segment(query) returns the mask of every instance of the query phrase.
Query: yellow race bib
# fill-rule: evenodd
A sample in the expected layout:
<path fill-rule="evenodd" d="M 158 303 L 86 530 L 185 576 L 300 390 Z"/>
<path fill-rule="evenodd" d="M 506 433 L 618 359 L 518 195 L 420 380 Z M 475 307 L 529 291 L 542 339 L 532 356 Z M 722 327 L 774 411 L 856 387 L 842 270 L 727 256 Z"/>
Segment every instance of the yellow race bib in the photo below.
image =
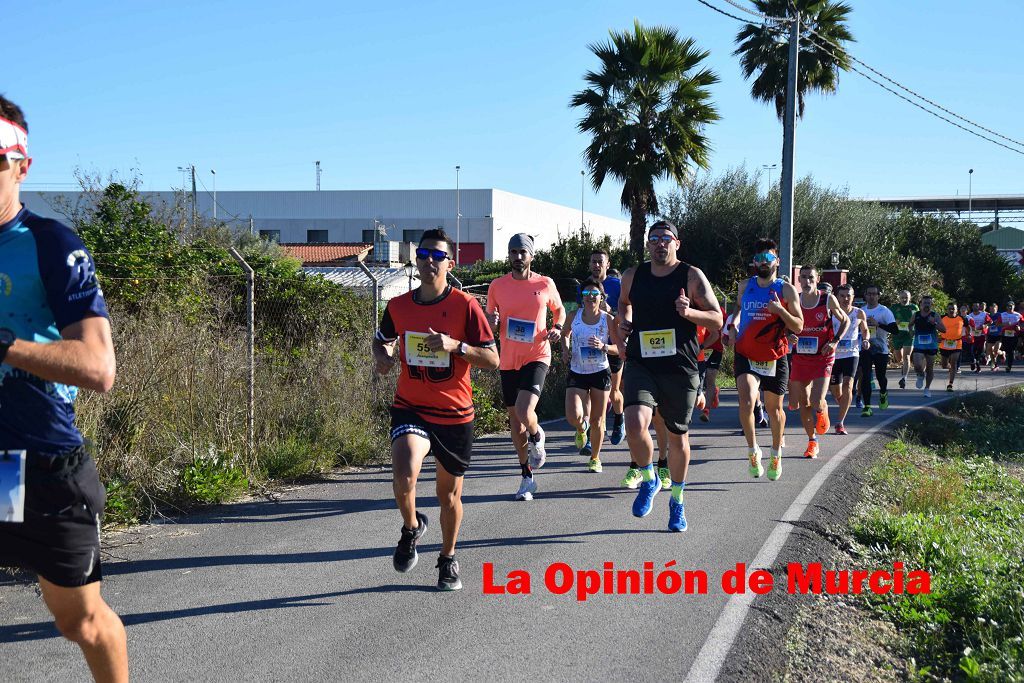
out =
<path fill-rule="evenodd" d="M 663 329 L 659 330 L 640 331 L 641 357 L 646 358 L 674 356 L 676 353 L 675 329 Z"/>
<path fill-rule="evenodd" d="M 406 331 L 404 347 L 406 364 L 410 366 L 439 367 L 448 367 L 450 363 L 450 353 L 442 350 L 432 351 L 427 347 L 425 341 L 430 335 L 426 333 L 411 332 Z"/>

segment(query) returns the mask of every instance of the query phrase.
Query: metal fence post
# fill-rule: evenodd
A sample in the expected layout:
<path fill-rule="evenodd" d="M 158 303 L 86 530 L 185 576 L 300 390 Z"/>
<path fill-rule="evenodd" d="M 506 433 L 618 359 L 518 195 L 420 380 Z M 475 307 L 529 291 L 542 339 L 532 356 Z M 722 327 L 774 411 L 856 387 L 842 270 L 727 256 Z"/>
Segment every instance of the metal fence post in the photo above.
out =
<path fill-rule="evenodd" d="M 237 250 L 233 247 L 228 251 L 241 266 L 246 274 L 247 306 L 247 333 L 248 377 L 247 435 L 246 443 L 247 461 L 251 466 L 255 466 L 254 449 L 254 421 L 255 399 L 255 353 L 254 349 L 255 335 L 254 291 L 255 279 L 254 271 Z"/>
<path fill-rule="evenodd" d="M 451 272 L 448 272 L 448 278 L 454 283 L 456 288 L 462 290 L 463 286 L 462 282 Z"/>

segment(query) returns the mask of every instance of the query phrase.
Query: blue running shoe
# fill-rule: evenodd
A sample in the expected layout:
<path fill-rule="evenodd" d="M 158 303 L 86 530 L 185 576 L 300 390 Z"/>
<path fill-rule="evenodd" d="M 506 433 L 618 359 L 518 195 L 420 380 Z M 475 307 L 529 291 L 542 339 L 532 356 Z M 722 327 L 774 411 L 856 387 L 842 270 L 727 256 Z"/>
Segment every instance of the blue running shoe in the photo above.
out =
<path fill-rule="evenodd" d="M 651 512 L 654 498 L 661 489 L 661 480 L 656 476 L 650 481 L 644 481 L 639 484 L 637 496 L 632 507 L 632 514 L 637 517 L 641 518 L 646 516 Z"/>
<path fill-rule="evenodd" d="M 687 530 L 687 522 L 685 517 L 684 504 L 675 502 L 674 498 L 670 498 L 669 507 L 669 515 L 668 530 L 674 532 L 681 532 Z"/>
<path fill-rule="evenodd" d="M 613 445 L 618 445 L 624 440 L 624 420 L 621 416 L 613 415 L 613 424 L 609 434 L 610 443 Z"/>
<path fill-rule="evenodd" d="M 593 451 L 592 450 L 592 445 L 590 440 L 588 436 L 586 442 L 580 450 L 579 454 L 583 456 L 591 456 Z"/>

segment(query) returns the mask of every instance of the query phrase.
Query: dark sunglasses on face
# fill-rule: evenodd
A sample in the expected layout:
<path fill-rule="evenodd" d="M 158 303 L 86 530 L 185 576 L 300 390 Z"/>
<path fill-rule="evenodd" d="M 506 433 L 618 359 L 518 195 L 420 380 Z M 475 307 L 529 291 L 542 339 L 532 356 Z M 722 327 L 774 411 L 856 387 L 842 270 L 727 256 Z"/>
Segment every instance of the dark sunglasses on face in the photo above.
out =
<path fill-rule="evenodd" d="M 764 252 L 753 256 L 753 263 L 770 263 L 774 262 L 778 258 L 770 252 Z"/>
<path fill-rule="evenodd" d="M 582 291 L 582 296 L 594 296 L 598 297 L 601 296 L 601 292 L 596 289 L 587 289 Z"/>
<path fill-rule="evenodd" d="M 675 237 L 671 235 L 650 235 L 648 238 L 648 242 L 651 244 L 658 244 L 659 242 L 667 244 L 675 240 Z"/>
<path fill-rule="evenodd" d="M 423 248 L 422 247 L 415 250 L 417 259 L 422 260 L 426 260 L 429 256 L 436 262 L 444 261 L 449 258 L 449 254 L 442 250 Z"/>

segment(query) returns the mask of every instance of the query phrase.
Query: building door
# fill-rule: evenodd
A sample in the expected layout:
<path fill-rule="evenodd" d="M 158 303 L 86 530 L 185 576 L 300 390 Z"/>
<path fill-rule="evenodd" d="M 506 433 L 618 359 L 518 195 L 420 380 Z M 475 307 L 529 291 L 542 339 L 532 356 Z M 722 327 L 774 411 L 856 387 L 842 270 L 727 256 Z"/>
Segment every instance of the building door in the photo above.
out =
<path fill-rule="evenodd" d="M 471 265 L 484 259 L 485 253 L 485 247 L 484 243 L 474 242 L 463 242 L 459 245 L 460 253 L 460 258 L 459 260 L 461 265 Z"/>

